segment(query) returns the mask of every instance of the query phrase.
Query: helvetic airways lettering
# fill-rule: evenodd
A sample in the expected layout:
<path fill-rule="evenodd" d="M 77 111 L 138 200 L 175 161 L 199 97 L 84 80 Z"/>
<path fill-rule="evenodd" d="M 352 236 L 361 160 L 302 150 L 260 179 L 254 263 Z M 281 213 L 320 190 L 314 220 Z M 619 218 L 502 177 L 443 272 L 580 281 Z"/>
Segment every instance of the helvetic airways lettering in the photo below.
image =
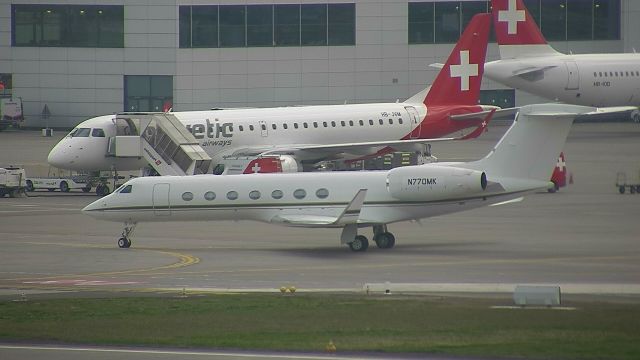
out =
<path fill-rule="evenodd" d="M 225 123 L 221 123 L 217 122 L 213 123 L 208 119 L 206 119 L 206 124 L 201 124 L 187 125 L 186 127 L 189 132 L 191 132 L 196 139 L 204 139 L 206 135 L 206 137 L 210 139 L 219 138 L 223 137 L 226 138 L 233 137 L 233 124 L 229 122 Z"/>

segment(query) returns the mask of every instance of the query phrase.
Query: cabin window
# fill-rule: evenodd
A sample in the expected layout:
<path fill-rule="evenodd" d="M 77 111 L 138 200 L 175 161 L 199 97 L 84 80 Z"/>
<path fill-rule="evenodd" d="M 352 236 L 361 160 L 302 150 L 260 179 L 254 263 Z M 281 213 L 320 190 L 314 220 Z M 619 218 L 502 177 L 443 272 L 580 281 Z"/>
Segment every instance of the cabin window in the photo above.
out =
<path fill-rule="evenodd" d="M 403 122 L 402 118 L 399 118 L 398 121 L 399 124 L 403 124 Z"/>
<path fill-rule="evenodd" d="M 241 131 L 243 131 L 243 126 L 241 125 L 239 125 L 239 131 L 243 132 Z"/>
<path fill-rule="evenodd" d="M 253 200 L 257 200 L 261 197 L 261 193 L 259 192 L 260 191 L 254 190 L 249 193 L 249 198 Z"/>
<path fill-rule="evenodd" d="M 277 127 L 275 123 L 272 124 L 272 129 L 275 130 L 276 130 Z"/>
<path fill-rule="evenodd" d="M 308 128 L 308 124 L 305 122 L 304 121 L 303 126 L 306 130 Z"/>
<path fill-rule="evenodd" d="M 329 193 L 329 191 L 325 188 L 321 188 L 316 191 L 316 196 L 321 199 L 324 199 L 328 197 Z"/>
<path fill-rule="evenodd" d="M 313 124 L 314 128 L 318 128 L 318 123 L 317 122 L 313 122 Z"/>
<path fill-rule="evenodd" d="M 262 130 L 266 130 L 266 125 L 265 124 L 261 124 L 261 128 Z"/>
<path fill-rule="evenodd" d="M 593 74 L 594 77 L 597 77 L 597 73 L 595 71 Z"/>
<path fill-rule="evenodd" d="M 280 190 L 274 190 L 271 194 L 272 198 L 277 199 L 281 199 L 283 196 L 283 192 Z"/>
<path fill-rule="evenodd" d="M 393 119 L 389 119 L 389 124 L 392 125 L 393 125 Z"/>
<path fill-rule="evenodd" d="M 600 72 L 598 73 L 601 78 L 603 76 L 602 73 L 602 72 Z"/>
<path fill-rule="evenodd" d="M 370 125 L 374 125 L 373 119 L 372 121 L 370 118 L 369 123 Z"/>
<path fill-rule="evenodd" d="M 132 189 L 132 185 L 127 185 L 125 186 L 118 192 L 122 194 L 127 193 L 131 193 Z"/>
<path fill-rule="evenodd" d="M 249 125 L 249 129 L 250 131 L 254 131 L 254 126 L 253 125 Z"/>
<path fill-rule="evenodd" d="M 194 196 L 192 192 L 184 192 L 182 195 L 182 199 L 185 201 L 189 201 L 193 200 Z"/>
<path fill-rule="evenodd" d="M 306 191 L 303 189 L 298 189 L 294 191 L 293 196 L 297 199 L 302 199 L 306 197 Z"/>
<path fill-rule="evenodd" d="M 103 129 L 99 128 L 93 128 L 92 131 L 91 136 L 94 137 L 105 137 L 105 133 Z"/>
<path fill-rule="evenodd" d="M 327 122 L 323 122 L 323 125 L 325 128 L 328 127 L 328 123 Z"/>
<path fill-rule="evenodd" d="M 615 76 L 618 77 L 619 76 L 617 71 L 616 73 L 615 71 Z"/>
<path fill-rule="evenodd" d="M 636 71 L 636 76 L 640 76 L 640 72 L 638 71 Z"/>
<path fill-rule="evenodd" d="M 379 124 L 382 125 L 383 125 L 384 122 L 383 119 L 379 119 Z"/>
<path fill-rule="evenodd" d="M 341 126 L 344 127 L 346 126 L 346 122 L 345 121 L 341 121 Z"/>
<path fill-rule="evenodd" d="M 298 127 L 298 123 L 294 123 L 293 125 L 295 129 L 298 129 L 299 125 Z"/>
<path fill-rule="evenodd" d="M 283 125 L 283 129 L 288 129 L 288 126 L 285 122 Z"/>
<path fill-rule="evenodd" d="M 209 191 L 204 194 L 204 198 L 209 201 L 215 200 L 216 196 L 215 192 L 211 191 Z"/>
<path fill-rule="evenodd" d="M 349 124 L 350 126 L 354 126 L 354 122 L 351 120 L 350 119 Z"/>
<path fill-rule="evenodd" d="M 227 196 L 227 199 L 232 200 L 236 200 L 238 197 L 238 193 L 235 191 L 229 191 L 226 196 Z"/>
<path fill-rule="evenodd" d="M 364 121 L 363 120 L 359 120 L 359 124 L 360 126 L 364 126 Z"/>
<path fill-rule="evenodd" d="M 336 127 L 336 122 L 335 121 L 331 121 L 331 125 L 332 127 Z"/>

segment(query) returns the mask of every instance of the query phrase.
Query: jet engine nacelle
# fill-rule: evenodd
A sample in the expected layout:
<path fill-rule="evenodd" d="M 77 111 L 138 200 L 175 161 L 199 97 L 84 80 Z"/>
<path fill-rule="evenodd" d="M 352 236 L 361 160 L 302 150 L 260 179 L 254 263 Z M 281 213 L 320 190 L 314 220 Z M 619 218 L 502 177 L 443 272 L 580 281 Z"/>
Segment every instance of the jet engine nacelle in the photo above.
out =
<path fill-rule="evenodd" d="M 391 196 L 399 200 L 406 200 L 433 201 L 458 198 L 480 194 L 487 188 L 487 178 L 485 173 L 480 171 L 453 167 L 432 165 L 425 165 L 418 167 L 401 167 L 390 170 L 387 177 L 387 187 Z"/>

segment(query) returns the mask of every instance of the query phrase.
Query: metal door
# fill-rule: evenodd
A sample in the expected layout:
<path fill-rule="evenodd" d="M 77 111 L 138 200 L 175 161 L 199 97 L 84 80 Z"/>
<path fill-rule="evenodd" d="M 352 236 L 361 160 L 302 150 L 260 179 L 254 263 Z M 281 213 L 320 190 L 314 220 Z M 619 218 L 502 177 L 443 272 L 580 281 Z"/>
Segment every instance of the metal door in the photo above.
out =
<path fill-rule="evenodd" d="M 565 61 L 565 65 L 567 69 L 567 79 L 566 90 L 577 90 L 579 87 L 579 74 L 578 67 L 575 61 Z"/>
<path fill-rule="evenodd" d="M 259 125 L 262 137 L 267 137 L 268 135 L 268 129 L 266 121 L 259 121 Z"/>
<path fill-rule="evenodd" d="M 155 184 L 153 188 L 153 202 L 154 214 L 157 216 L 166 216 L 170 215 L 170 206 L 169 197 L 170 185 L 166 183 L 162 183 L 158 184 Z"/>
<path fill-rule="evenodd" d="M 404 106 L 407 111 L 409 115 L 410 121 L 410 127 L 411 131 L 410 136 L 411 139 L 419 138 L 420 133 L 421 121 L 421 120 L 417 111 L 414 106 Z"/>

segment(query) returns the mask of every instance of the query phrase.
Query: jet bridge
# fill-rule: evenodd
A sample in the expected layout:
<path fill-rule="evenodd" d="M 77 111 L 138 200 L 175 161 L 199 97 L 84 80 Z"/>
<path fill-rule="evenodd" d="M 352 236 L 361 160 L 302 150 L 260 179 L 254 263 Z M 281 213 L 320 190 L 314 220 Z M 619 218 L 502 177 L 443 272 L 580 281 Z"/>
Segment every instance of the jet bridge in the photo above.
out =
<path fill-rule="evenodd" d="M 106 156 L 123 157 L 144 157 L 152 168 L 162 175 L 191 175 L 207 173 L 211 165 L 212 160 L 193 136 L 177 118 L 172 113 L 122 113 L 116 115 L 114 122 L 117 130 L 115 136 L 109 139 L 109 144 Z"/>

